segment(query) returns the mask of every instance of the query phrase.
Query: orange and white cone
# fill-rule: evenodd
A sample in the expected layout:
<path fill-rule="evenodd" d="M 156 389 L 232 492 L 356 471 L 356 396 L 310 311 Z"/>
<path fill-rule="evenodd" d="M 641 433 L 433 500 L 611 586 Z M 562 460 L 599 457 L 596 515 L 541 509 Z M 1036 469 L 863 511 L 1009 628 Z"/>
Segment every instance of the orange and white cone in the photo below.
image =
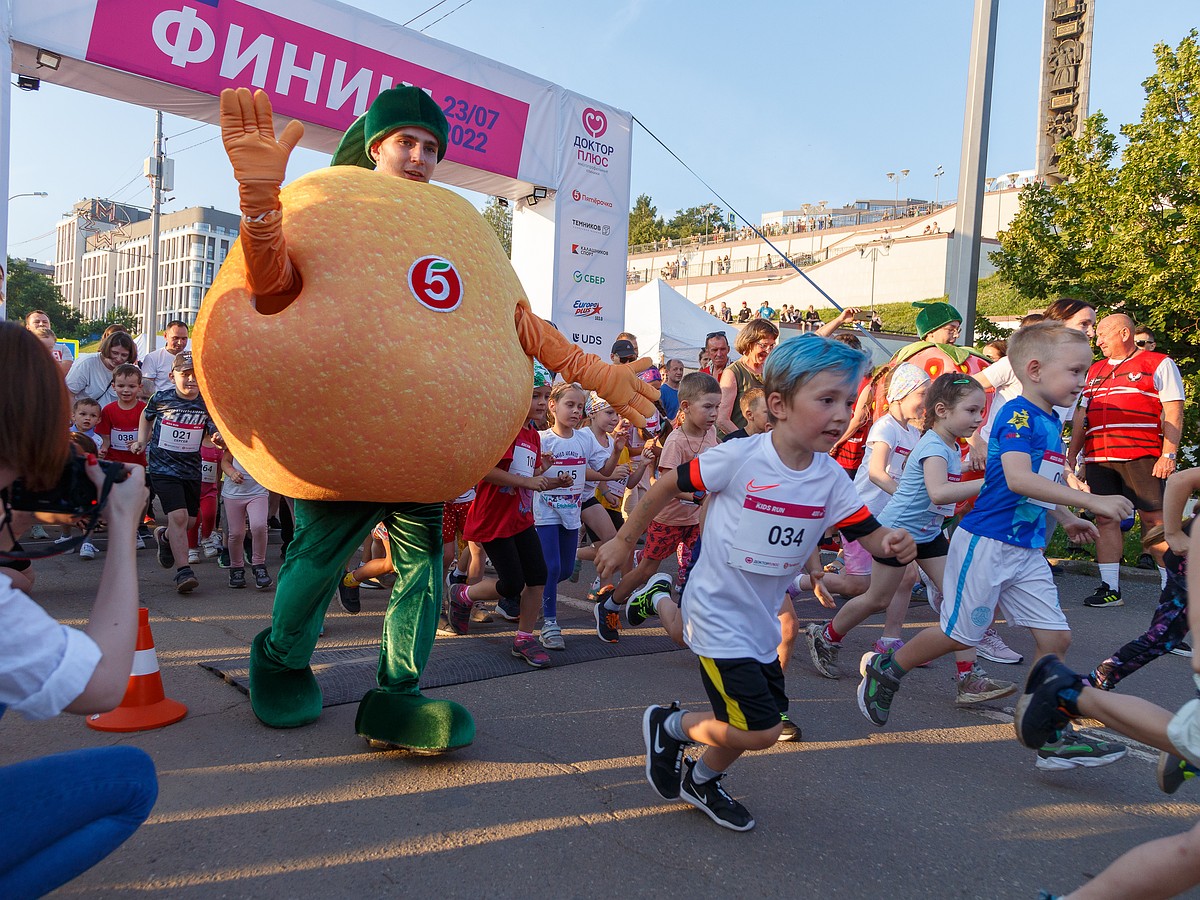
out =
<path fill-rule="evenodd" d="M 109 712 L 91 715 L 86 720 L 88 726 L 96 730 L 112 732 L 129 732 L 149 730 L 166 726 L 182 720 L 187 715 L 187 707 L 183 704 L 165 697 L 158 663 L 148 618 L 148 609 L 141 607 L 138 611 L 138 631 L 131 676 L 123 700 L 117 708 Z"/>

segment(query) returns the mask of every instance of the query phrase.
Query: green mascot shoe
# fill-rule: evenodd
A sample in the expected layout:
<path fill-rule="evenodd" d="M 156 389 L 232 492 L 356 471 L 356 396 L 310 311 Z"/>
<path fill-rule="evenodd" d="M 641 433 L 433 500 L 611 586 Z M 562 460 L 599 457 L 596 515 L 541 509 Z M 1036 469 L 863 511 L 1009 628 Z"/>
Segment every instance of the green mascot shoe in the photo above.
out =
<path fill-rule="evenodd" d="M 368 692 L 360 702 L 356 720 L 356 732 L 377 749 L 399 748 L 418 753 L 431 755 L 468 746 L 474 741 L 475 727 L 472 716 L 466 708 L 452 701 L 431 699 L 418 694 L 389 692 L 377 688 Z"/>
<path fill-rule="evenodd" d="M 272 660 L 266 652 L 265 643 L 271 632 L 269 628 L 256 635 L 252 642 L 249 669 L 250 697 L 253 712 L 262 723 L 273 728 L 290 728 L 303 726 L 318 720 L 322 709 L 322 693 L 311 667 L 296 669 L 286 667 Z"/>

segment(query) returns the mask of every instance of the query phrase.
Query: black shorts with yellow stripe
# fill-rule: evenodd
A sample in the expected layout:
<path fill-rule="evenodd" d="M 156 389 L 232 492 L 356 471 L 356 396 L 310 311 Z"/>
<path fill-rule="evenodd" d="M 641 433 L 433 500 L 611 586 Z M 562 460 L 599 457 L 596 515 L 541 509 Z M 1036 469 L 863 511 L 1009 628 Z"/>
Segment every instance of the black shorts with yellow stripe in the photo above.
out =
<path fill-rule="evenodd" d="M 764 731 L 779 725 L 781 715 L 787 713 L 788 705 L 783 672 L 778 659 L 765 664 L 751 658 L 719 659 L 700 657 L 702 679 L 716 718 L 740 730 L 749 731 Z"/>

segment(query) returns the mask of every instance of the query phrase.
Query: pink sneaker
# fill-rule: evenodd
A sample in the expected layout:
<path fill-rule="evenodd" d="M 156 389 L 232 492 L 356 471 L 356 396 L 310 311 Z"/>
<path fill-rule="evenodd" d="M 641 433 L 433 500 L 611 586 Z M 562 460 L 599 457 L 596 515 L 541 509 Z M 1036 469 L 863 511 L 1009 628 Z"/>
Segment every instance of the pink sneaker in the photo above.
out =
<path fill-rule="evenodd" d="M 451 629 L 455 634 L 464 635 L 468 633 L 473 608 L 473 604 L 467 594 L 467 585 L 458 584 L 453 586 L 450 592 L 447 614 L 447 619 Z"/>
<path fill-rule="evenodd" d="M 517 637 L 514 641 L 512 649 L 512 655 L 517 658 L 522 659 L 533 667 L 538 668 L 549 666 L 551 661 L 549 656 L 539 645 L 536 639 L 532 637 Z"/>
<path fill-rule="evenodd" d="M 884 653 L 890 650 L 894 651 L 900 649 L 905 643 L 903 639 L 899 638 L 881 638 L 875 641 L 873 648 L 875 653 Z"/>

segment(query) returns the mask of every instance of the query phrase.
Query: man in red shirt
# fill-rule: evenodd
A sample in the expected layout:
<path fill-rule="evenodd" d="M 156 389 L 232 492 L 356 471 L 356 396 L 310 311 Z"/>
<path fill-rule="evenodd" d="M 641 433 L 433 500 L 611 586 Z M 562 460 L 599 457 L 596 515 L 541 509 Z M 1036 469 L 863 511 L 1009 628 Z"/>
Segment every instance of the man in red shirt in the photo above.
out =
<path fill-rule="evenodd" d="M 1136 347 L 1134 321 L 1124 314 L 1113 314 L 1101 320 L 1096 327 L 1096 342 L 1105 358 L 1091 365 L 1073 420 L 1067 464 L 1074 469 L 1081 445 L 1087 485 L 1093 494 L 1122 494 L 1133 502 L 1141 519 L 1143 534 L 1161 523 L 1165 480 L 1174 472 L 1182 423 L 1184 394 L 1181 375 L 1175 363 L 1166 355 Z M 1095 592 L 1083 604 L 1095 608 L 1123 605 L 1119 587 L 1119 569 L 1123 545 L 1120 522 L 1097 516 L 1100 536 L 1095 545 L 1102 582 Z M 1165 545 L 1160 543 L 1148 548 L 1156 559 L 1164 586 L 1167 577 L 1160 558 Z"/>
<path fill-rule="evenodd" d="M 708 365 L 703 367 L 700 371 L 710 374 L 719 381 L 721 374 L 728 364 L 730 349 L 728 338 L 724 332 L 712 332 L 706 336 L 705 348 L 709 361 Z"/>

